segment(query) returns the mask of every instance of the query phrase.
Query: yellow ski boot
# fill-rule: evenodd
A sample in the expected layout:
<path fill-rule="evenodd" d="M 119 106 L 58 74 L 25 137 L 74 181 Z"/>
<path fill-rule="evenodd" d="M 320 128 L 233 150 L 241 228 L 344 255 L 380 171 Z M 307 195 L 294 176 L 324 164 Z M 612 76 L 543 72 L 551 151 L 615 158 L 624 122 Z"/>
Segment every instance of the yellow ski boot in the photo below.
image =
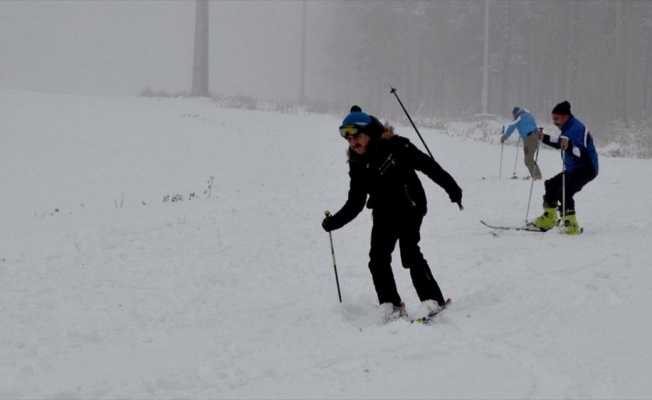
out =
<path fill-rule="evenodd" d="M 561 233 L 571 235 L 575 235 L 583 233 L 583 229 L 579 227 L 575 213 L 567 215 L 561 218 L 560 225 Z"/>
<path fill-rule="evenodd" d="M 536 218 L 532 225 L 542 230 L 547 230 L 551 229 L 556 226 L 557 216 L 557 209 L 553 207 L 551 208 L 544 207 L 544 213 L 540 216 Z"/>

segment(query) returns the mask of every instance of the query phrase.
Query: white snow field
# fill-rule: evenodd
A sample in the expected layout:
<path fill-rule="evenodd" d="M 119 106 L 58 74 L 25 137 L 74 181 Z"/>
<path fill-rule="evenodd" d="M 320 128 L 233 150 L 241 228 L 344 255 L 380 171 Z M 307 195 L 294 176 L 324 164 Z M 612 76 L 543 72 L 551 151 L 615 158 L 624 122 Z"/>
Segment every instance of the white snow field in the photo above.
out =
<path fill-rule="evenodd" d="M 513 146 L 505 146 L 501 180 L 499 176 L 500 145 L 420 128 L 437 161 L 454 176 L 464 191 L 464 212 L 451 204 L 445 192 L 421 174 L 429 199 L 429 212 L 423 223 L 421 247 L 445 295 L 454 301 L 432 326 L 413 325 L 403 320 L 384 325 L 375 321 L 377 301 L 367 266 L 371 220 L 369 209 L 333 236 L 343 303 L 339 304 L 328 236 L 320 227 L 324 210 L 338 211 L 348 192 L 346 145 L 336 130 L 352 104 L 342 104 L 342 117 L 224 109 L 205 99 L 106 98 L 46 94 L 0 89 L 0 399 L 335 398 L 579 399 L 648 398 L 652 395 L 652 270 L 652 161 L 601 157 L 600 176 L 576 196 L 578 219 L 586 232 L 574 238 L 552 232 L 492 232 L 479 221 L 518 226 L 525 220 L 531 182 L 509 179 L 516 160 L 521 177 L 527 172 Z M 420 305 L 396 249 L 394 270 L 399 290 L 411 313 Z M 562 171 L 559 153 L 542 150 L 538 157 L 545 178 Z M 543 182 L 534 183 L 530 220 L 540 214 Z M 405 119 L 393 122 L 398 132 L 424 147 Z"/>

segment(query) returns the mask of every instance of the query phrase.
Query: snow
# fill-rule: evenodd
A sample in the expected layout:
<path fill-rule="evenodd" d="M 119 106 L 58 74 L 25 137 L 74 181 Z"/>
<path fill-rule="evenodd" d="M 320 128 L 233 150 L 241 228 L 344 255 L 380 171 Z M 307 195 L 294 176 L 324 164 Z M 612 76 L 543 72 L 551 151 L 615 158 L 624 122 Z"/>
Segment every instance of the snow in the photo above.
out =
<path fill-rule="evenodd" d="M 343 304 L 338 301 L 328 235 L 319 227 L 325 210 L 338 211 L 349 189 L 344 142 L 337 133 L 340 117 L 304 114 L 293 115 L 222 108 L 204 99 L 103 98 L 44 94 L 0 89 L 0 399 L 296 398 L 648 398 L 652 390 L 651 259 L 651 161 L 601 157 L 600 176 L 576 196 L 578 219 L 586 232 L 580 236 L 504 231 L 495 235 L 478 221 L 514 225 L 540 214 L 543 182 L 534 182 L 531 208 L 526 210 L 532 181 L 510 179 L 516 148 L 505 145 L 501 180 L 499 176 L 500 145 L 420 128 L 435 158 L 453 175 L 464 190 L 464 212 L 449 202 L 446 193 L 422 175 L 430 207 L 422 228 L 422 250 L 445 294 L 454 301 L 433 326 L 416 326 L 402 320 L 385 325 L 375 323 L 376 299 L 367 265 L 371 219 L 368 209 L 333 236 Z M 407 273 L 400 265 L 397 248 L 394 266 L 397 285 L 410 313 L 420 305 Z M 538 158 L 545 178 L 562 169 L 558 152 L 542 150 Z M 400 133 L 424 148 L 406 121 L 391 121 Z M 526 174 L 519 151 L 517 174 Z M 162 201 L 179 194 L 184 201 Z"/>

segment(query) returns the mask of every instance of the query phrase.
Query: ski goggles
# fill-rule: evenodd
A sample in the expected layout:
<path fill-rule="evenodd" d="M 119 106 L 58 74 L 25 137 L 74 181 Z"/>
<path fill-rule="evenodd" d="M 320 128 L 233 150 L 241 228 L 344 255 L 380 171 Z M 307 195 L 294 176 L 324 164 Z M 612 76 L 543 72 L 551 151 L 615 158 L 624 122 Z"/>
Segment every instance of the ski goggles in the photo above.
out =
<path fill-rule="evenodd" d="M 358 125 L 344 125 L 339 127 L 339 131 L 341 136 L 345 138 L 349 136 L 355 136 L 362 132 L 362 127 Z"/>

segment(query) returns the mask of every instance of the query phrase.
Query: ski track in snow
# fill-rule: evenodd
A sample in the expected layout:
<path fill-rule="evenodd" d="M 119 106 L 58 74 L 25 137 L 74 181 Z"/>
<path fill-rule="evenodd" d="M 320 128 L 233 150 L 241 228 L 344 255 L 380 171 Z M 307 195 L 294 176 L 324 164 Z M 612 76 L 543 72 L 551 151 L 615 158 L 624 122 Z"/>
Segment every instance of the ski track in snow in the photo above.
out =
<path fill-rule="evenodd" d="M 576 196 L 578 219 L 586 232 L 578 237 L 505 231 L 495 236 L 478 221 L 510 225 L 524 222 L 531 181 L 510 180 L 514 159 L 505 163 L 499 180 L 500 147 L 424 129 L 423 134 L 439 163 L 455 177 L 464 191 L 464 212 L 458 211 L 440 188 L 421 175 L 429 200 L 429 212 L 423 223 L 421 247 L 442 289 L 454 302 L 430 327 L 399 321 L 384 325 L 375 321 L 376 299 L 367 265 L 371 218 L 368 209 L 346 227 L 333 233 L 343 304 L 338 302 L 328 237 L 319 227 L 326 208 L 335 213 L 344 202 L 349 187 L 344 143 L 337 133 L 339 118 L 216 108 L 207 100 L 80 97 L 0 90 L 0 184 L 3 188 L 0 239 L 0 399 L 29 398 L 559 398 L 646 398 L 652 390 L 652 352 L 649 344 L 651 295 L 648 289 L 652 223 L 648 204 L 651 161 L 601 157 L 601 175 Z M 396 249 L 393 259 L 397 286 L 411 313 L 419 303 Z M 538 160 L 546 177 L 561 171 L 559 154 L 542 150 Z M 535 181 L 529 219 L 539 214 L 543 184 Z M 412 129 L 393 120 L 398 132 L 422 147 Z M 164 195 L 183 194 L 183 202 L 163 202 Z M 210 198 L 206 192 L 211 175 L 215 177 Z M 525 170 L 519 154 L 518 174 Z"/>

